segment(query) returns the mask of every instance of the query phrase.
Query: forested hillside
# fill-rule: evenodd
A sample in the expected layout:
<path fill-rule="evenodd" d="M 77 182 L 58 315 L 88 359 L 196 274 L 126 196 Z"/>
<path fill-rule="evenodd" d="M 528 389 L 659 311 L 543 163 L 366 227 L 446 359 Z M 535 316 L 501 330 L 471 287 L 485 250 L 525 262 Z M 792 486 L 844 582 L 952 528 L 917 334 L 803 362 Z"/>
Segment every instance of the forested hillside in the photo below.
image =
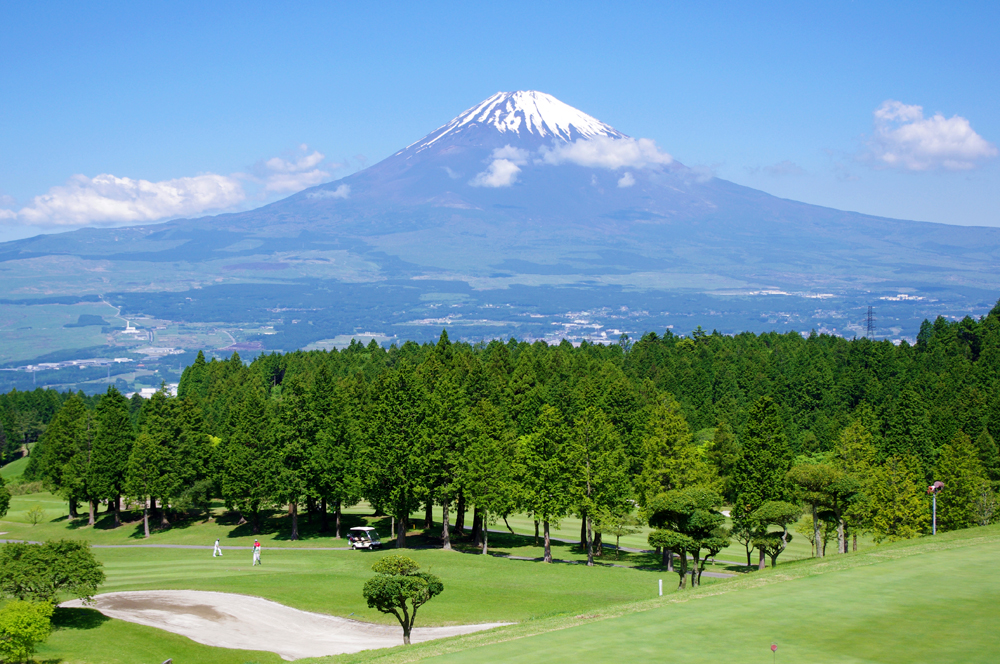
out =
<path fill-rule="evenodd" d="M 300 508 L 339 528 L 340 507 L 364 500 L 401 522 L 401 546 L 412 514 L 444 507 L 443 546 L 448 546 L 450 528 L 462 530 L 465 510 L 475 508 L 474 530 L 514 512 L 530 513 L 543 527 L 567 514 L 579 514 L 598 531 L 612 530 L 635 510 L 663 533 L 683 531 L 669 500 L 682 494 L 715 515 L 726 504 L 733 510 L 733 530 L 722 531 L 720 520 L 699 536 L 705 542 L 732 537 L 750 549 L 781 553 L 798 513 L 766 517 L 783 505 L 812 511 L 818 540 L 821 521 L 837 532 L 838 550 L 847 550 L 849 536 L 868 531 L 879 541 L 917 535 L 929 529 L 926 483 L 942 479 L 948 488 L 939 497 L 940 527 L 958 528 L 990 521 L 997 507 L 993 494 L 1000 472 L 1000 308 L 979 320 L 925 322 L 915 345 L 811 334 L 724 335 L 697 330 L 689 336 L 648 334 L 634 343 L 625 337 L 616 345 L 522 343 L 452 344 L 444 332 L 436 344 L 383 347 L 353 343 L 344 350 L 264 355 L 247 365 L 234 353 L 228 360 L 206 362 L 201 354 L 184 372 L 176 399 L 159 392 L 149 401 L 127 400 L 112 387 L 100 399 L 40 392 L 3 396 L 4 425 L 10 437 L 12 412 L 34 411 L 41 422 L 59 407 L 33 452 L 26 477 L 44 482 L 70 502 L 72 513 L 89 502 L 91 518 L 102 502 L 118 514 L 122 497 L 168 524 L 171 512 L 196 508 L 217 496 L 255 527 L 263 509 L 287 506 L 294 539 Z"/>

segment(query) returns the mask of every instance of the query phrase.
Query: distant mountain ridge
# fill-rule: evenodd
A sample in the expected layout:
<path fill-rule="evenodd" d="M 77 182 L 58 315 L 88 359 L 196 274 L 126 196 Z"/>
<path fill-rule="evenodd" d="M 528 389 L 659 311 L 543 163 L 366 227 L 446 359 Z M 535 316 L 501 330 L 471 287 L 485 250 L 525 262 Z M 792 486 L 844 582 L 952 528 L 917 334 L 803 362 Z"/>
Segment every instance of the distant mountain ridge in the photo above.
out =
<path fill-rule="evenodd" d="M 404 325 L 400 320 L 441 321 L 438 301 L 463 293 L 450 307 L 470 320 L 516 290 L 518 306 L 554 315 L 563 302 L 613 302 L 612 292 L 628 293 L 632 307 L 650 311 L 647 326 L 661 325 L 672 313 L 642 306 L 643 297 L 699 298 L 702 310 L 720 312 L 739 302 L 735 326 L 794 324 L 850 334 L 849 320 L 861 303 L 903 292 L 912 295 L 897 328 L 911 332 L 918 317 L 991 306 L 1000 290 L 1000 229 L 945 225 L 880 218 L 786 200 L 691 170 L 648 139 L 636 139 L 542 92 L 499 92 L 373 166 L 252 211 L 138 227 L 79 231 L 0 244 L 0 264 L 9 298 L 93 293 L 118 294 L 126 307 L 139 305 L 128 294 L 158 293 L 183 300 L 210 298 L 220 284 L 395 284 L 420 295 L 412 304 L 384 311 L 366 301 L 365 325 Z M 761 293 L 796 293 L 794 321 Z M 493 322 L 467 328 L 478 334 L 517 328 L 521 321 Z M 357 325 L 348 315 L 334 333 L 349 334 Z M 821 309 L 809 297 L 837 303 Z"/>

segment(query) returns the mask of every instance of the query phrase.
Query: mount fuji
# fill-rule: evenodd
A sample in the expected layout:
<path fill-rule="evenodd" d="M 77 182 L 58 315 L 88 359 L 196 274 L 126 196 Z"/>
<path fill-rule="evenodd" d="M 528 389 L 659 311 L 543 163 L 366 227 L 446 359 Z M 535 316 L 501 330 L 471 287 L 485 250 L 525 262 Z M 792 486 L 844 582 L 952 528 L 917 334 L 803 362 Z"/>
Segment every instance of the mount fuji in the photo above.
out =
<path fill-rule="evenodd" d="M 937 224 L 873 217 L 782 199 L 689 169 L 649 139 L 633 138 L 543 92 L 498 92 L 410 145 L 369 168 L 252 211 L 127 228 L 85 230 L 0 244 L 0 265 L 10 298 L 96 294 L 128 311 L 176 321 L 270 321 L 276 333 L 258 337 L 263 347 L 287 349 L 366 330 L 403 338 L 427 338 L 445 326 L 468 339 L 495 336 L 601 338 L 670 327 L 684 333 L 699 324 L 731 333 L 749 329 L 815 329 L 848 336 L 859 333 L 867 305 L 878 304 L 882 338 L 911 338 L 924 317 L 986 313 L 1000 290 L 1000 229 Z"/>

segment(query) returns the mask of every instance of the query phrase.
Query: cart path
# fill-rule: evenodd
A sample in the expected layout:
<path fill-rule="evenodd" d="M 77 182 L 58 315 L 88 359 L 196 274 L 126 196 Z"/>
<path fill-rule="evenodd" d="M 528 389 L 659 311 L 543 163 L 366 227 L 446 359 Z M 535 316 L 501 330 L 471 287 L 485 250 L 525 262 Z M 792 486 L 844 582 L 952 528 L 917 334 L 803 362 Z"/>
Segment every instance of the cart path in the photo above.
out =
<path fill-rule="evenodd" d="M 219 592 L 175 590 L 156 591 L 117 592 L 94 596 L 94 607 L 106 616 L 161 629 L 184 636 L 205 645 L 235 649 L 274 652 L 286 660 L 351 653 L 369 649 L 402 645 L 402 629 L 397 625 L 381 625 L 300 610 L 258 597 Z M 417 642 L 471 633 L 512 623 L 486 623 L 443 627 L 415 627 L 410 640 Z M 71 600 L 59 606 L 78 608 L 84 606 L 81 600 Z"/>

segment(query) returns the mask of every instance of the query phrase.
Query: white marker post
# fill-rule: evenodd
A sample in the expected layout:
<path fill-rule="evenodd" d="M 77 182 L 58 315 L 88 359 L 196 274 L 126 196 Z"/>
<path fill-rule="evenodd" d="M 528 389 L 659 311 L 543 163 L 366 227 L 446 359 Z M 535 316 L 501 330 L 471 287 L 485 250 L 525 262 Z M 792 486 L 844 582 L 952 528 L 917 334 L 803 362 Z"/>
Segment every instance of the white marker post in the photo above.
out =
<path fill-rule="evenodd" d="M 659 596 L 663 596 L 663 583 L 661 578 L 658 583 L 659 589 Z"/>

